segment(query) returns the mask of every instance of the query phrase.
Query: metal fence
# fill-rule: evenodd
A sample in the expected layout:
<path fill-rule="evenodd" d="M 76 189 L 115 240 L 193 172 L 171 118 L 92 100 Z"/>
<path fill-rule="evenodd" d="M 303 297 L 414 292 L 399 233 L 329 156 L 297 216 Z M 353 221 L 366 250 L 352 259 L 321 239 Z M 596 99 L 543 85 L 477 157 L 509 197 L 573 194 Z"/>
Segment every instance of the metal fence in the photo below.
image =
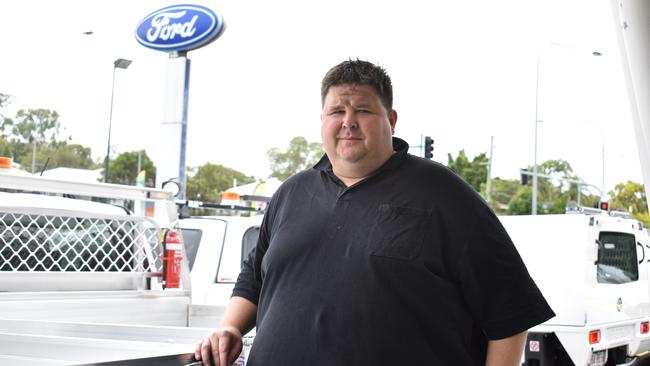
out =
<path fill-rule="evenodd" d="M 11 209 L 1 208 L 0 213 L 0 271 L 27 272 L 150 272 L 157 273 L 162 271 L 162 250 L 160 240 L 160 229 L 155 222 L 147 218 L 132 216 L 119 216 L 87 214 L 69 211 L 38 209 Z"/>

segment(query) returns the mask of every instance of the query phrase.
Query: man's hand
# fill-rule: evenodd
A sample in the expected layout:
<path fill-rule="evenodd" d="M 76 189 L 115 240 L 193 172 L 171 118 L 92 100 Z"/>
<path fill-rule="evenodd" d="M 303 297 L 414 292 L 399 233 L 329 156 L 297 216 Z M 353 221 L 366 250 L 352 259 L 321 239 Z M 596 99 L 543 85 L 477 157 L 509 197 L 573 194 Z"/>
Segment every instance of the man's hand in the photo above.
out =
<path fill-rule="evenodd" d="M 195 349 L 195 358 L 202 361 L 205 366 L 230 366 L 237 358 L 242 350 L 242 334 L 237 328 L 230 326 L 226 326 L 214 332 L 200 342 Z"/>
<path fill-rule="evenodd" d="M 255 324 L 255 320 L 257 305 L 242 297 L 233 296 L 230 300 L 223 317 L 220 328 L 201 341 L 195 349 L 195 359 L 203 361 L 204 365 L 209 366 L 228 366 L 232 364 L 242 351 L 242 335 L 252 329 Z"/>

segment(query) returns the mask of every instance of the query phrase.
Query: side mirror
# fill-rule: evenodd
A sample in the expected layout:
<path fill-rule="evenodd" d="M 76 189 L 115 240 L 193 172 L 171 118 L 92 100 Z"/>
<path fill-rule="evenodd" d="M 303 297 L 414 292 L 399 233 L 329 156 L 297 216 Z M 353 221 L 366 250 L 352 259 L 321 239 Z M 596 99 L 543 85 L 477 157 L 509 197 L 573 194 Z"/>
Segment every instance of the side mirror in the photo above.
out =
<path fill-rule="evenodd" d="M 593 254 L 592 258 L 595 258 L 594 264 L 597 265 L 599 264 L 601 257 L 602 242 L 598 239 L 596 239 L 595 242 L 596 246 L 595 247 L 595 251 L 597 251 Z"/>
<path fill-rule="evenodd" d="M 180 184 L 177 179 L 178 178 L 172 178 L 162 183 L 161 188 L 166 191 L 170 192 L 173 196 L 174 197 L 178 197 L 179 194 L 181 189 Z"/>

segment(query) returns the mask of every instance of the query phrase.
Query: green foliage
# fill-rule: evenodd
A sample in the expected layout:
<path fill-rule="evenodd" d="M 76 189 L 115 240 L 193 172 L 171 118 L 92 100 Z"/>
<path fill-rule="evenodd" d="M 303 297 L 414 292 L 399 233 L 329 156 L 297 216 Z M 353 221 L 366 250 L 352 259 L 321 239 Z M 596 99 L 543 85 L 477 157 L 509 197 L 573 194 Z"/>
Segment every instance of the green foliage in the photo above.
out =
<path fill-rule="evenodd" d="M 631 212 L 633 218 L 643 222 L 646 227 L 650 227 L 650 216 L 648 213 L 648 209 L 644 185 L 642 184 L 631 181 L 627 181 L 626 183 L 618 183 L 613 190 L 608 193 L 611 198 L 610 205 L 610 209 L 616 209 Z"/>
<path fill-rule="evenodd" d="M 95 169 L 99 167 L 93 160 L 91 154 L 91 149 L 78 144 L 70 144 L 66 141 L 59 142 L 55 141 L 41 145 L 37 151 L 35 171 L 38 172 L 44 168 L 47 162 L 47 169 L 51 169 L 59 167 L 65 167 L 83 169 Z M 31 166 L 32 156 L 31 145 L 27 143 L 15 142 L 9 146 L 14 154 L 3 154 L 3 146 L 1 138 L 0 140 L 0 156 L 15 156 L 14 161 L 20 164 L 24 167 Z"/>
<path fill-rule="evenodd" d="M 36 170 L 36 156 L 38 149 L 38 145 L 44 143 L 47 139 L 49 144 L 54 144 L 60 127 L 59 116 L 57 112 L 47 109 L 31 109 L 25 110 L 21 109 L 17 113 L 14 119 L 4 118 L 0 126 L 2 129 L 2 138 L 6 140 L 0 145 L 10 157 L 11 156 L 17 161 L 26 166 L 31 165 L 34 173 Z M 32 150 L 28 153 L 24 143 L 29 143 Z M 8 130 L 12 135 L 7 135 Z"/>
<path fill-rule="evenodd" d="M 190 168 L 187 180 L 186 197 L 192 200 L 200 200 L 210 202 L 220 202 L 220 193 L 232 187 L 234 178 L 239 185 L 255 182 L 255 178 L 233 169 L 217 164 L 207 163 L 201 166 Z"/>
<path fill-rule="evenodd" d="M 1 113 L 0 115 L 0 138 L 9 136 L 7 134 L 7 133 L 13 123 L 13 122 L 10 118 L 4 117 Z M 2 108 L 6 106 L 10 103 L 11 96 L 7 94 L 0 93 L 0 108 Z"/>
<path fill-rule="evenodd" d="M 506 213 L 509 215 L 526 215 L 531 214 L 532 202 L 532 188 L 529 186 L 523 186 L 513 195 L 508 204 L 508 207 Z M 538 200 L 538 211 L 541 211 L 541 206 Z"/>
<path fill-rule="evenodd" d="M 61 125 L 59 118 L 59 114 L 55 111 L 47 109 L 22 109 L 17 112 L 15 118 L 10 118 L 0 115 L 0 156 L 10 157 L 25 168 L 31 166 L 34 157 L 34 172 L 41 171 L 47 162 L 47 169 L 62 167 L 85 169 L 95 169 L 99 167 L 93 160 L 90 148 L 77 144 L 70 143 L 69 139 L 58 140 L 58 135 Z M 7 106 L 10 101 L 11 95 L 0 93 L 0 108 Z"/>
<path fill-rule="evenodd" d="M 6 94 L 0 93 L 0 108 L 2 108 L 8 105 L 10 101 L 11 97 L 10 95 Z"/>
<path fill-rule="evenodd" d="M 447 166 L 463 178 L 469 184 L 478 191 L 480 191 L 482 183 L 486 182 L 487 176 L 487 168 L 488 160 L 485 153 L 482 153 L 476 156 L 470 161 L 466 155 L 464 149 L 459 151 L 458 157 L 454 159 L 451 154 L 448 154 L 448 164 Z"/>
<path fill-rule="evenodd" d="M 17 162 L 21 161 L 28 158 L 31 164 L 31 160 L 32 148 L 30 144 L 26 143 L 20 141 L 15 138 L 11 138 L 7 136 L 0 136 L 0 156 L 11 157 Z"/>
<path fill-rule="evenodd" d="M 502 215 L 507 213 L 510 201 L 515 194 L 521 187 L 518 180 L 507 180 L 497 177 L 492 179 L 491 184 L 491 189 L 489 203 L 490 205 L 497 215 Z M 481 184 L 481 194 L 485 197 L 486 183 Z"/>
<path fill-rule="evenodd" d="M 572 166 L 566 161 L 560 159 L 556 160 L 548 160 L 539 165 L 538 173 L 553 176 L 559 179 L 552 179 L 540 177 L 538 180 L 538 201 L 537 214 L 560 214 L 565 212 L 569 201 L 577 202 L 582 206 L 592 207 L 597 203 L 600 198 L 598 195 L 587 193 L 583 185 L 580 189 L 580 195 L 578 195 L 578 188 L 576 184 L 563 181 L 560 178 L 580 181 L 581 179 L 573 174 Z M 519 189 L 512 195 L 507 207 L 506 214 L 518 215 L 531 214 L 532 196 L 532 177 L 529 177 L 527 185 Z M 532 167 L 528 167 L 528 171 L 533 171 Z"/>
<path fill-rule="evenodd" d="M 119 154 L 116 158 L 110 161 L 109 166 L 109 173 L 108 182 L 112 183 L 128 185 L 135 185 L 138 172 L 138 155 L 141 154 L 141 170 L 146 170 L 146 179 L 145 186 L 151 187 L 155 186 L 155 175 L 156 169 L 152 161 L 148 156 L 145 151 L 132 151 Z"/>
<path fill-rule="evenodd" d="M 23 141 L 32 143 L 35 139 L 37 143 L 43 142 L 49 137 L 49 141 L 55 141 L 55 137 L 58 133 L 60 128 L 59 116 L 57 112 L 47 109 L 32 109 L 24 110 L 22 109 L 18 111 L 14 121 L 8 122 L 14 135 L 20 137 Z"/>
<path fill-rule="evenodd" d="M 298 136 L 293 138 L 290 142 L 288 149 L 285 151 L 281 151 L 277 148 L 273 148 L 267 152 L 270 163 L 270 167 L 272 172 L 271 176 L 283 181 L 292 175 L 303 170 L 315 165 L 324 153 L 321 143 L 317 142 L 310 143 L 303 137 Z"/>
<path fill-rule="evenodd" d="M 570 178 L 573 171 L 571 165 L 567 161 L 560 159 L 555 160 L 548 160 L 544 162 L 539 165 L 539 172 L 544 174 L 551 175 L 558 175 L 564 178 Z"/>

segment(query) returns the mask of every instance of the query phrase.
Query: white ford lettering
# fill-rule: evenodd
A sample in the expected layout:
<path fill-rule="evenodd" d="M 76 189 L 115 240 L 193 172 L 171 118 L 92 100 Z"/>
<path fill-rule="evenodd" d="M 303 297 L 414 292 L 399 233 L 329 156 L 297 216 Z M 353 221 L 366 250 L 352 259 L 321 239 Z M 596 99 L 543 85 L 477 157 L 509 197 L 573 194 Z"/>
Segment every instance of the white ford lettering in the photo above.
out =
<path fill-rule="evenodd" d="M 198 15 L 194 15 L 190 21 L 183 23 L 176 23 L 170 24 L 170 20 L 182 18 L 187 13 L 185 11 L 171 13 L 169 12 L 159 14 L 151 19 L 151 28 L 147 31 L 146 35 L 148 42 L 154 42 L 158 39 L 165 40 L 173 39 L 178 35 L 184 38 L 192 37 L 196 30 L 195 25 Z"/>

